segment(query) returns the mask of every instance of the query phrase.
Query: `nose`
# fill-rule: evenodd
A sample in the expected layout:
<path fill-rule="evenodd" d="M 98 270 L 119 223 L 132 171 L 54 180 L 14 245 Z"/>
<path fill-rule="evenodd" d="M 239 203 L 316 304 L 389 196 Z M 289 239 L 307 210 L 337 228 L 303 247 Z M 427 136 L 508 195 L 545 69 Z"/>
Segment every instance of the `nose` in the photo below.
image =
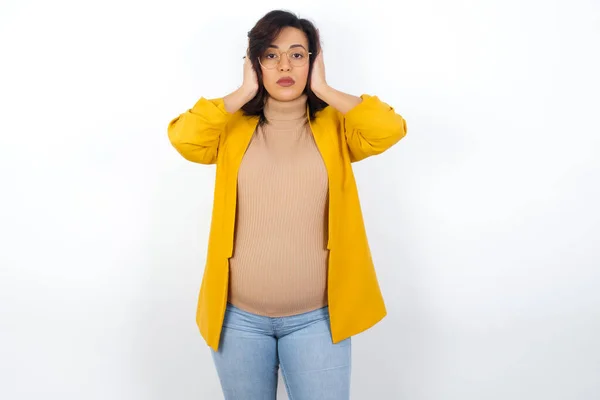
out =
<path fill-rule="evenodd" d="M 288 58 L 286 54 L 287 53 L 283 53 L 280 58 L 278 67 L 281 72 L 288 71 L 292 70 L 291 69 L 291 66 Z M 284 54 L 285 54 L 285 57 L 284 56 Z M 284 59 L 285 59 L 285 63 L 284 60 Z"/>

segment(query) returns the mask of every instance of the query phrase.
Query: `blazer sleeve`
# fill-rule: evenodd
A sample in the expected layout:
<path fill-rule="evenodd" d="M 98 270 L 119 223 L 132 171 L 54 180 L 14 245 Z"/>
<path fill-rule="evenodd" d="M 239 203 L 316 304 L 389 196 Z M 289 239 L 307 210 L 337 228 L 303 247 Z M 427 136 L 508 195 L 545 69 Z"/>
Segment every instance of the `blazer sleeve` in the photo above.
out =
<path fill-rule="evenodd" d="M 396 143 L 407 134 L 407 127 L 406 122 L 402 116 L 396 113 L 392 107 L 382 101 L 376 96 L 372 96 L 364 94 L 361 97 L 363 101 L 346 113 L 343 117 L 343 128 L 349 150 L 351 162 L 359 161 L 368 157 L 382 153 Z"/>
<path fill-rule="evenodd" d="M 226 111 L 223 98 L 219 98 L 210 100 L 202 97 L 191 109 L 173 119 L 168 126 L 168 136 L 171 143 L 178 152 L 186 159 L 193 162 L 204 164 L 215 164 L 217 159 L 218 146 L 220 141 L 220 137 L 224 134 L 226 125 L 232 114 Z"/>

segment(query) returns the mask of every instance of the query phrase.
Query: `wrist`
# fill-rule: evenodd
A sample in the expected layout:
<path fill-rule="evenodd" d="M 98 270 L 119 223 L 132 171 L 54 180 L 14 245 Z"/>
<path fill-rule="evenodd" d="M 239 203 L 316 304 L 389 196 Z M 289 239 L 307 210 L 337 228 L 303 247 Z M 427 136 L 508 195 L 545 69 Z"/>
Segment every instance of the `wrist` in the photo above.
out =
<path fill-rule="evenodd" d="M 258 91 L 258 87 L 249 86 L 245 85 L 242 85 L 238 90 L 248 101 L 255 97 Z"/>
<path fill-rule="evenodd" d="M 316 85 L 313 87 L 311 87 L 312 91 L 321 99 L 325 101 L 324 97 L 327 97 L 328 93 L 331 92 L 332 88 L 327 84 L 325 83 L 320 85 Z"/>

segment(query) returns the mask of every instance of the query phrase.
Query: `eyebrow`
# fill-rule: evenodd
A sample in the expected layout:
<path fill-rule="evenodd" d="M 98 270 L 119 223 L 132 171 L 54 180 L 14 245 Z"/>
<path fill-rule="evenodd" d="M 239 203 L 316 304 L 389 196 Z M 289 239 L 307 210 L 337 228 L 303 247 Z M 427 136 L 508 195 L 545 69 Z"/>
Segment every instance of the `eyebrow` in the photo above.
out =
<path fill-rule="evenodd" d="M 294 44 L 290 46 L 290 50 L 291 48 L 295 48 L 300 47 L 305 49 L 306 51 L 306 49 L 303 45 L 299 44 Z M 279 49 L 279 46 L 278 46 L 274 44 L 270 44 L 269 47 L 273 47 L 274 48 Z"/>

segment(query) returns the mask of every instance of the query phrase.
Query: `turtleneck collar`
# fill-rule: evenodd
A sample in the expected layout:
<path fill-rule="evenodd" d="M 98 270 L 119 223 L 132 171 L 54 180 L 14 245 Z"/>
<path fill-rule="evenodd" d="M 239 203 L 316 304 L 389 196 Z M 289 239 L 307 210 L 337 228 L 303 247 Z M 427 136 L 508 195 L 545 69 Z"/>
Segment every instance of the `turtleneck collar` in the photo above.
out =
<path fill-rule="evenodd" d="M 269 96 L 264 107 L 264 114 L 268 122 L 275 121 L 295 121 L 306 118 L 307 114 L 307 94 L 303 94 L 296 99 L 289 101 L 279 101 Z"/>

